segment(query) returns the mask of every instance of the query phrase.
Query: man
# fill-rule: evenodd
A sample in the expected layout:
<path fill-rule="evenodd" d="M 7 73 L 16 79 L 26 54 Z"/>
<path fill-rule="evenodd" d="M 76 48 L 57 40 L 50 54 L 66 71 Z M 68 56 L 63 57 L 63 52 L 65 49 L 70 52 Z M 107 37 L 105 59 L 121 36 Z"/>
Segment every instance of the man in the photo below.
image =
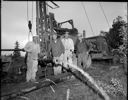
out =
<path fill-rule="evenodd" d="M 86 41 L 87 40 L 84 41 L 82 37 L 82 36 L 83 35 L 79 36 L 79 38 L 76 44 L 76 54 L 78 58 L 78 66 L 83 69 L 87 69 L 86 68 L 90 67 L 91 63 L 91 58 L 89 54 L 89 46 Z"/>
<path fill-rule="evenodd" d="M 72 55 L 74 51 L 74 43 L 73 40 L 71 38 L 69 38 L 69 32 L 66 32 L 64 36 L 66 37 L 62 38 L 62 43 L 63 43 L 65 50 L 64 54 L 63 65 L 64 65 L 64 67 L 68 68 L 68 65 L 66 64 L 68 62 L 68 63 L 73 63 L 73 61 L 72 61 Z M 65 62 L 66 62 L 66 63 Z"/>
<path fill-rule="evenodd" d="M 61 64 L 62 65 L 63 58 L 64 48 L 64 47 L 60 39 L 57 39 L 57 35 L 55 32 L 53 35 L 53 39 L 49 46 L 49 53 L 50 51 L 53 57 L 53 62 L 57 65 L 57 64 Z M 61 73 L 62 69 L 62 67 L 61 66 L 54 66 L 54 74 L 56 75 Z"/>
<path fill-rule="evenodd" d="M 38 67 L 38 54 L 40 53 L 39 38 L 38 36 L 33 36 L 33 41 L 28 42 L 25 46 L 24 49 L 27 53 L 27 69 L 26 78 L 27 82 L 32 81 L 32 82 L 36 81 L 36 74 Z"/>

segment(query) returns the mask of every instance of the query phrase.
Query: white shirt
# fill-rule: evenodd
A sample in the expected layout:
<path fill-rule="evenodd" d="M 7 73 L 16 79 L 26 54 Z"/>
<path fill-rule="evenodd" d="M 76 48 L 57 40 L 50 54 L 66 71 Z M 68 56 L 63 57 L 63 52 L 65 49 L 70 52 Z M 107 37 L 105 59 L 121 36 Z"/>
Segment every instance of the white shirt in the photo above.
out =
<path fill-rule="evenodd" d="M 64 38 L 63 37 L 62 42 L 64 46 L 65 50 L 70 50 L 74 51 L 74 43 L 72 39 L 70 38 L 66 39 Z"/>
<path fill-rule="evenodd" d="M 28 51 L 28 57 L 32 59 L 38 59 L 38 53 L 40 53 L 40 48 L 39 44 L 35 44 L 34 42 L 29 42 L 25 45 L 24 49 L 27 53 Z"/>

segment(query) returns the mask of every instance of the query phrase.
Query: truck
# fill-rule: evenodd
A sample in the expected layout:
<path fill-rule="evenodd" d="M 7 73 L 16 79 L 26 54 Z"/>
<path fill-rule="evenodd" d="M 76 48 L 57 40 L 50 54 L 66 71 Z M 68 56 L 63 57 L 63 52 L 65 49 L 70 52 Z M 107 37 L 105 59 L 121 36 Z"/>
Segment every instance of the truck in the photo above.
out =
<path fill-rule="evenodd" d="M 101 61 L 108 62 L 108 63 L 112 63 L 113 59 L 113 58 L 109 45 L 108 46 L 107 41 L 105 37 L 106 36 L 102 36 L 98 35 L 99 36 L 96 36 L 85 38 L 87 42 L 88 42 L 91 47 L 90 53 L 93 63 L 95 61 L 99 61 L 97 62 Z"/>

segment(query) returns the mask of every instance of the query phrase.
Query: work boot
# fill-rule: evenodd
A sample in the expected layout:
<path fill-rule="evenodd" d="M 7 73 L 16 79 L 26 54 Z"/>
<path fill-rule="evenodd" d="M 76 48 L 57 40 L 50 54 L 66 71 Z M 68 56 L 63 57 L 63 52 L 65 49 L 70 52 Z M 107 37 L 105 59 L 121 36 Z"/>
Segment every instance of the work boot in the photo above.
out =
<path fill-rule="evenodd" d="M 38 80 L 34 79 L 31 79 L 32 84 L 33 83 L 40 83 L 36 81 Z"/>

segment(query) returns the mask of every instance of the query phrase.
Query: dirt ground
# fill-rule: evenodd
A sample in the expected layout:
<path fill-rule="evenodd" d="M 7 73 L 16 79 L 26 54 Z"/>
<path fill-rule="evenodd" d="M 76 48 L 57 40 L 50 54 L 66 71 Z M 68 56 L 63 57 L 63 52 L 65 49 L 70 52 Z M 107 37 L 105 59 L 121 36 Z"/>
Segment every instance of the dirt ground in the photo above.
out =
<path fill-rule="evenodd" d="M 14 99 L 10 99 L 10 100 L 103 100 L 105 99 L 96 92 L 91 89 L 88 85 L 83 83 L 77 79 L 75 78 L 71 78 L 73 79 L 67 79 L 62 82 L 59 83 L 55 85 L 53 85 L 46 87 L 40 89 L 32 92 L 20 97 L 18 97 Z M 95 80 L 97 82 L 99 81 L 104 83 L 105 84 L 110 85 L 111 83 L 111 79 L 113 78 L 119 80 L 121 85 L 122 85 L 122 91 L 118 92 L 114 92 L 115 94 L 110 93 L 112 92 L 107 92 L 107 93 L 110 97 L 111 100 L 127 100 L 127 77 L 123 70 L 122 65 L 117 65 L 99 64 L 93 64 L 91 68 L 89 69 L 87 69 L 87 71 Z M 69 92 L 69 98 L 67 99 L 67 92 Z M 2 87 L 2 88 L 6 88 L 4 87 Z M 104 89 L 103 86 L 102 88 Z M 4 90 L 6 89 L 2 89 Z M 9 85 L 8 86 L 9 88 Z M 6 87 L 7 88 L 7 85 Z M 125 92 L 122 92 L 123 91 Z"/>

